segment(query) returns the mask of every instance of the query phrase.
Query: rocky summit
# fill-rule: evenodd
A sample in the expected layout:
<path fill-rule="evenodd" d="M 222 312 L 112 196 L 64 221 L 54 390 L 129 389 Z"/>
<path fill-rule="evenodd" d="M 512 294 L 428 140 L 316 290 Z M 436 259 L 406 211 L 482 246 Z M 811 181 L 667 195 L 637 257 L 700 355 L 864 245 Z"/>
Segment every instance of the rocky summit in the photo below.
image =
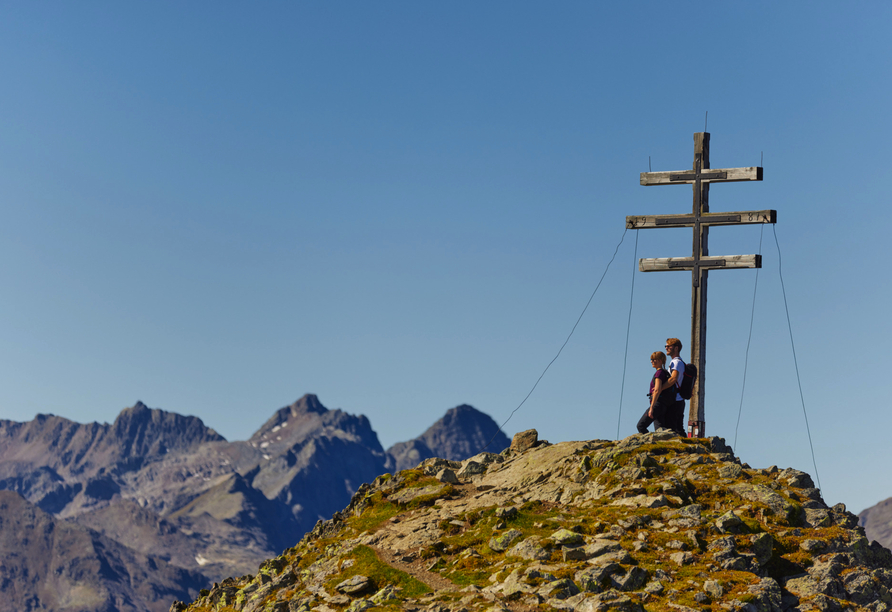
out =
<path fill-rule="evenodd" d="M 567 442 L 550 445 L 530 431 L 516 435 L 511 447 L 499 454 L 482 453 L 461 462 L 431 457 L 414 468 L 383 475 L 360 487 L 346 508 L 313 528 L 297 545 L 261 564 L 259 572 L 216 583 L 189 605 L 175 601 L 170 612 L 238 611 L 243 612 L 358 612 L 369 609 L 447 612 L 482 610 L 678 611 L 707 610 L 758 612 L 869 610 L 875 612 L 892 609 L 892 553 L 878 544 L 868 542 L 856 519 L 842 504 L 827 508 L 808 474 L 794 469 L 753 469 L 735 457 L 721 438 L 681 439 L 664 432 L 632 436 L 620 441 Z"/>

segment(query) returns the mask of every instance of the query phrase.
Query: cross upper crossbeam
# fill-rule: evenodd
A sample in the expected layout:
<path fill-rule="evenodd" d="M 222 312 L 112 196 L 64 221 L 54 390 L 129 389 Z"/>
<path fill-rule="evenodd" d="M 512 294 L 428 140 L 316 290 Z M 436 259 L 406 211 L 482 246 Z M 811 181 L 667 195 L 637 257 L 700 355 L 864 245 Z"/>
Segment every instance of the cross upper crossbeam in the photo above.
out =
<path fill-rule="evenodd" d="M 700 182 L 707 183 L 753 181 L 761 181 L 763 169 L 758 167 L 735 168 L 707 170 L 700 170 Z M 693 184 L 697 178 L 696 172 L 688 170 L 676 171 L 648 172 L 640 173 L 640 185 L 647 186 L 684 184 Z"/>

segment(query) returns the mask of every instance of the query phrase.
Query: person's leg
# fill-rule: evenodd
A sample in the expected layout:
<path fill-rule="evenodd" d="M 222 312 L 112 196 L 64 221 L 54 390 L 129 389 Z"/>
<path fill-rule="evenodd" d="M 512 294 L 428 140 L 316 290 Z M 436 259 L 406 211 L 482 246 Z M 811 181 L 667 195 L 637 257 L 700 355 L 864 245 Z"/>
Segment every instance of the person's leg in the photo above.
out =
<path fill-rule="evenodd" d="M 644 412 L 637 424 L 637 432 L 643 434 L 648 432 L 648 427 L 655 421 L 650 417 L 648 415 L 649 409 Z"/>
<path fill-rule="evenodd" d="M 672 428 L 682 437 L 687 437 L 685 425 L 685 400 L 676 401 L 676 402 L 673 408 L 673 421 Z"/>
<path fill-rule="evenodd" d="M 657 401 L 653 409 L 653 423 L 655 432 L 664 429 L 672 429 L 672 424 L 668 408 L 659 401 Z"/>

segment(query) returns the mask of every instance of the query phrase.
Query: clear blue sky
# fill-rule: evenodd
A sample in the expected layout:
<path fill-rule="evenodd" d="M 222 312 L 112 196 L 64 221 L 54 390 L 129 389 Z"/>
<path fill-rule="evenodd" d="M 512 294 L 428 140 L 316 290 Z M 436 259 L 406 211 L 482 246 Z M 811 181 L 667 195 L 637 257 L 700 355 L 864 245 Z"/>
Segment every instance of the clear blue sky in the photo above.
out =
<path fill-rule="evenodd" d="M 416 436 L 452 406 L 468 402 L 502 422 L 518 404 L 563 342 L 622 237 L 625 215 L 690 212 L 690 189 L 640 187 L 640 171 L 686 169 L 708 110 L 713 167 L 757 166 L 764 151 L 764 182 L 713 186 L 712 211 L 776 208 L 786 287 L 806 406 L 825 498 L 859 510 L 892 495 L 889 381 L 889 187 L 892 134 L 888 3 L 672 3 L 387 2 L 147 3 L 3 3 L 0 21 L 0 418 L 28 421 L 41 411 L 80 421 L 109 421 L 134 402 L 199 417 L 230 439 L 244 439 L 277 409 L 312 391 L 329 407 L 368 415 L 384 446 Z M 621 419 L 619 408 L 635 234 L 631 231 L 574 336 L 530 399 L 506 425 L 507 434 L 533 427 L 551 441 L 613 437 L 630 434 L 645 405 L 650 356 L 671 334 L 689 342 L 690 276 L 684 273 L 637 274 Z M 744 405 L 735 451 L 754 467 L 791 466 L 813 472 L 783 306 L 773 234 L 766 228 Z M 735 439 L 755 270 L 711 274 L 708 343 L 707 433 Z M 640 231 L 638 257 L 689 256 L 690 230 Z M 711 254 L 745 254 L 759 251 L 759 226 L 712 230 Z"/>

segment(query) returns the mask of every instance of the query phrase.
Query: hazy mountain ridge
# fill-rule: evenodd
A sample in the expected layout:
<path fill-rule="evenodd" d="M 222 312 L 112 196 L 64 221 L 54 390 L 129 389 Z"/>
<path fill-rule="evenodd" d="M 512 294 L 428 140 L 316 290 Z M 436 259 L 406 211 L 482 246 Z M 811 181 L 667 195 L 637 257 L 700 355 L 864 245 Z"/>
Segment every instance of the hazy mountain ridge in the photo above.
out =
<path fill-rule="evenodd" d="M 137 402 L 133 407 L 124 409 L 112 424 L 98 423 L 80 424 L 58 416 L 38 414 L 31 422 L 19 423 L 6 420 L 0 421 L 0 474 L 7 475 L 7 466 L 14 465 L 19 470 L 30 464 L 35 469 L 48 467 L 64 478 L 93 476 L 100 472 L 111 471 L 121 473 L 138 469 L 145 462 L 171 452 L 188 450 L 204 442 L 226 440 L 195 417 L 185 416 L 146 407 L 142 402 Z"/>
<path fill-rule="evenodd" d="M 206 584 L 223 577 L 255 571 L 258 563 L 292 545 L 320 519 L 325 519 L 344 506 L 361 484 L 374 480 L 395 460 L 384 451 L 367 417 L 325 408 L 315 395 L 305 395 L 293 404 L 277 410 L 247 441 L 228 442 L 199 419 L 149 408 L 140 402 L 122 411 L 112 424 L 81 424 L 53 415 L 40 415 L 26 424 L 0 420 L 0 488 L 17 492 L 31 504 L 57 518 L 126 549 L 132 563 L 162 563 L 204 576 Z M 127 573 L 100 575 L 92 588 L 126 598 L 139 597 L 114 581 Z M 472 448 L 477 433 L 461 431 L 461 422 L 451 423 L 456 448 Z M 472 408 L 462 405 L 462 412 L 473 421 L 475 412 L 497 430 L 495 422 Z M 162 601 L 141 601 L 150 610 L 167 610 Z M 449 445 L 449 430 L 437 433 L 441 448 Z M 0 565 L 0 585 L 7 571 Z M 182 589 L 176 597 L 186 598 Z"/>
<path fill-rule="evenodd" d="M 193 596 L 206 580 L 202 574 L 174 566 L 157 557 L 140 555 L 127 547 L 90 529 L 62 520 L 55 519 L 13 492 L 0 490 L 0 548 L 4 552 L 0 561 L 0 583 L 4 597 L 0 598 L 0 610 L 8 611 L 69 609 L 80 610 L 115 610 L 121 612 L 167 609 L 171 597 Z"/>
<path fill-rule="evenodd" d="M 868 538 L 874 539 L 887 548 L 892 548 L 892 498 L 888 498 L 864 510 L 858 515 L 859 519 L 859 524 L 864 528 Z"/>

